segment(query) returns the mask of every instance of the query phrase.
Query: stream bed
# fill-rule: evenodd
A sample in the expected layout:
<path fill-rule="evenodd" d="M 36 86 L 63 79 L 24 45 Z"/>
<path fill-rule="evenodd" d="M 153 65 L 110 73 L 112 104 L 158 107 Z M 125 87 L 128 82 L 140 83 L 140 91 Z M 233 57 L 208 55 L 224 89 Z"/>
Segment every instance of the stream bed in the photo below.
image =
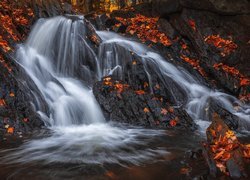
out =
<path fill-rule="evenodd" d="M 197 147 L 200 147 L 202 141 L 204 140 L 202 135 L 198 133 L 192 133 L 177 131 L 165 131 L 159 136 L 153 136 L 149 139 L 140 140 L 145 143 L 141 145 L 134 145 L 134 149 L 139 152 L 143 149 L 161 149 L 165 151 L 165 153 L 163 153 L 153 159 L 151 158 L 146 159 L 138 164 L 124 161 L 123 163 L 110 163 L 106 162 L 100 163 L 88 163 L 56 162 L 56 161 L 49 163 L 44 160 L 32 160 L 34 155 L 32 154 L 23 154 L 23 155 L 31 158 L 26 161 L 14 163 L 10 162 L 6 164 L 0 164 L 0 177 L 4 179 L 83 179 L 167 179 L 184 178 L 189 176 L 194 177 L 198 177 L 202 175 L 206 175 L 208 170 L 206 164 L 198 156 L 199 153 L 193 151 L 194 149 L 198 151 Z M 37 132 L 29 137 L 25 137 L 22 139 L 15 139 L 8 137 L 0 144 L 1 152 L 1 157 L 6 157 L 11 159 L 15 150 L 20 151 L 20 148 L 30 141 L 45 139 L 51 137 L 51 130 L 44 130 Z M 114 156 L 124 150 L 124 149 L 109 152 L 110 156 Z M 48 153 L 61 153 L 54 149 L 50 149 Z M 96 156 L 103 154 L 105 150 L 101 149 L 100 154 L 97 153 Z M 11 151 L 3 151 L 7 149 L 14 149 Z M 24 158 L 15 156 L 14 158 Z"/>

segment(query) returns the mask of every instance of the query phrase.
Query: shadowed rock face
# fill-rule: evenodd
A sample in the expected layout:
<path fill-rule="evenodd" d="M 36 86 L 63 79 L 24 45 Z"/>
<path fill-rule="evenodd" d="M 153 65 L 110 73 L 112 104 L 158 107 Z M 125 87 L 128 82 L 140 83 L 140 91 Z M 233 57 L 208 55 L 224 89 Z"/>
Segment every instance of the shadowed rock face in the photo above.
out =
<path fill-rule="evenodd" d="M 4 67 L 0 64 L 1 71 L 0 72 L 0 99 L 5 102 L 0 107 L 0 135 L 4 134 L 7 132 L 11 134 L 17 134 L 22 135 L 20 134 L 28 133 L 37 128 L 43 127 L 43 123 L 35 110 L 37 108 L 30 102 L 34 102 L 39 99 L 43 102 L 43 100 L 39 93 L 34 92 L 38 92 L 37 88 L 32 82 L 21 67 L 17 64 L 12 64 L 12 71 L 11 73 Z M 14 60 L 9 56 L 5 56 L 5 60 L 11 61 L 14 63 Z M 46 104 L 44 103 L 40 105 L 46 112 Z M 10 128 L 13 128 L 13 132 L 9 131 Z"/>
<path fill-rule="evenodd" d="M 112 86 L 108 86 L 101 82 L 97 82 L 94 87 L 93 91 L 106 116 L 106 119 L 118 122 L 131 124 L 145 127 L 164 128 L 190 130 L 195 130 L 196 126 L 194 122 L 186 112 L 186 111 L 179 107 L 173 107 L 163 98 L 159 98 L 149 93 L 138 95 L 135 90 L 131 87 L 129 87 L 122 92 L 117 92 Z"/>
<path fill-rule="evenodd" d="M 235 67 L 241 71 L 244 75 L 249 77 L 250 67 L 248 62 L 249 56 L 248 52 L 250 48 L 248 41 L 249 41 L 250 31 L 249 20 L 249 9 L 250 4 L 249 1 L 243 0 L 238 1 L 224 0 L 219 0 L 215 1 L 211 0 L 191 1 L 175 1 L 176 6 L 168 6 L 173 3 L 169 0 L 160 0 L 158 1 L 154 1 L 152 6 L 154 11 L 165 19 L 167 19 L 175 30 L 180 34 L 185 37 L 191 42 L 199 56 L 199 58 L 203 63 L 209 73 L 210 73 L 227 89 L 234 93 L 238 94 L 245 90 L 245 88 L 235 88 L 233 84 L 237 84 L 237 78 L 232 77 L 228 78 L 224 74 L 214 70 L 212 67 L 213 64 L 222 62 L 224 64 Z M 236 51 L 228 56 L 222 57 L 218 54 L 218 49 L 204 42 L 204 37 L 215 34 L 213 35 L 219 35 L 225 38 L 231 38 L 238 46 Z M 188 23 L 189 20 L 193 20 L 196 24 L 196 32 L 193 32 Z M 225 77 L 228 81 L 223 81 Z"/>
<path fill-rule="evenodd" d="M 66 9 L 57 2 L 59 1 L 32 1 L 32 2 L 23 0 L 19 2 L 7 1 L 2 1 L 4 9 L 0 9 L 0 13 L 3 14 L 5 19 L 1 19 L 6 23 L 1 22 L 0 36 L 5 40 L 9 50 L 8 52 L 0 46 L 0 87 L 0 97 L 1 101 L 0 110 L 0 135 L 7 133 L 20 135 L 23 133 L 28 133 L 37 128 L 41 128 L 44 124 L 36 111 L 37 107 L 32 102 L 40 101 L 41 102 L 40 106 L 45 113 L 47 110 L 47 106 L 41 95 L 38 93 L 39 91 L 36 86 L 28 76 L 21 66 L 15 62 L 14 53 L 16 46 L 16 44 L 25 40 L 31 28 L 33 22 L 34 22 L 41 17 L 47 17 L 57 15 L 68 12 L 71 12 L 70 8 Z M 22 13 L 20 15 L 26 19 L 23 23 L 16 20 L 17 8 Z"/>
<path fill-rule="evenodd" d="M 226 174 L 232 178 L 247 178 L 247 171 L 248 163 L 245 152 L 246 147 L 242 144 L 240 142 L 237 138 L 233 131 L 230 131 L 230 129 L 216 113 L 214 113 L 212 119 L 212 124 L 208 128 L 206 132 L 207 138 L 207 143 L 204 147 L 203 152 L 205 158 L 209 166 L 210 170 L 210 174 L 215 177 L 222 176 L 223 173 Z M 223 150 L 223 152 L 220 151 Z"/>
<path fill-rule="evenodd" d="M 179 11 L 183 8 L 187 8 L 199 10 L 204 10 L 213 12 L 224 15 L 230 15 L 249 14 L 250 12 L 250 5 L 248 0 L 240 0 L 236 1 L 232 0 L 154 0 L 156 1 L 152 1 L 153 9 L 156 12 L 164 15 L 165 14 L 175 13 L 175 12 Z"/>

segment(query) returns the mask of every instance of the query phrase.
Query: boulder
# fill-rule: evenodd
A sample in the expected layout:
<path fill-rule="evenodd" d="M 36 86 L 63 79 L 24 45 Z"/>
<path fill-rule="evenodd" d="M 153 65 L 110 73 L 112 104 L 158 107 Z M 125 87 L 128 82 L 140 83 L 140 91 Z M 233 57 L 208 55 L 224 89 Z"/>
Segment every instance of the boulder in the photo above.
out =
<path fill-rule="evenodd" d="M 206 133 L 207 135 L 207 142 L 204 147 L 203 152 L 205 159 L 206 159 L 210 169 L 210 174 L 215 177 L 219 177 L 223 174 L 231 177 L 232 178 L 245 178 L 248 176 L 245 169 L 249 162 L 246 159 L 248 155 L 245 153 L 249 151 L 249 145 L 242 145 L 237 138 L 233 131 L 231 131 L 218 114 L 214 113 L 212 120 L 212 124 L 208 128 Z"/>
<path fill-rule="evenodd" d="M 181 7 L 180 0 L 154 0 L 153 2 L 152 0 L 152 4 L 153 12 L 154 12 L 158 14 L 163 15 L 163 16 L 168 14 L 175 13 L 181 10 Z"/>
<path fill-rule="evenodd" d="M 195 130 L 196 126 L 195 124 L 185 110 L 181 108 L 174 107 L 167 103 L 166 99 L 155 96 L 149 93 L 142 90 L 136 90 L 129 85 L 121 81 L 114 80 L 110 77 L 106 77 L 101 81 L 96 83 L 93 89 L 94 94 L 101 107 L 105 113 L 107 119 L 117 122 L 147 127 L 162 128 L 173 128 L 189 130 Z"/>
<path fill-rule="evenodd" d="M 236 0 L 238 1 L 230 0 L 154 0 L 156 1 L 152 1 L 152 7 L 154 12 L 163 16 L 177 12 L 184 8 L 213 12 L 223 15 L 236 15 L 249 14 L 250 12 L 250 4 L 248 0 Z"/>

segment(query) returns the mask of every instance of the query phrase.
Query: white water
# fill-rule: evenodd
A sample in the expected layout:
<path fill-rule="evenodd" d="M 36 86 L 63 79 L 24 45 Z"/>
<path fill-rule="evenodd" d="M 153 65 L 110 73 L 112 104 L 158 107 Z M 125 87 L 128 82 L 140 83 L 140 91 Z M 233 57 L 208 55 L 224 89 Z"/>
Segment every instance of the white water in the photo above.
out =
<path fill-rule="evenodd" d="M 160 75 L 163 82 L 165 78 L 171 78 L 185 91 L 188 98 L 187 104 L 183 104 L 193 119 L 204 128 L 208 125 L 206 110 L 210 99 L 217 101 L 224 108 L 248 122 L 250 110 L 249 106 L 244 105 L 235 98 L 224 93 L 212 90 L 202 85 L 188 73 L 184 70 L 176 67 L 165 60 L 158 54 L 141 44 L 124 38 L 116 34 L 108 32 L 97 32 L 103 41 L 99 48 L 99 53 L 98 57 L 88 44 L 84 39 L 85 33 L 85 26 L 83 20 L 72 21 L 63 17 L 58 17 L 47 20 L 40 20 L 35 26 L 27 42 L 18 49 L 17 56 L 19 62 L 24 68 L 35 83 L 49 107 L 49 115 L 42 111 L 40 102 L 35 102 L 38 112 L 51 130 L 52 134 L 41 139 L 33 140 L 29 141 L 2 161 L 7 162 L 17 162 L 24 163 L 32 161 L 42 161 L 45 163 L 62 162 L 77 163 L 111 163 L 124 164 L 129 163 L 138 164 L 145 161 L 151 161 L 159 156 L 168 153 L 160 147 L 148 148 L 147 144 L 154 141 L 154 137 L 158 137 L 164 134 L 164 131 L 156 130 L 149 130 L 133 127 L 117 127 L 106 123 L 100 108 L 93 95 L 91 88 L 78 79 L 81 79 L 90 86 L 94 82 L 101 77 L 110 74 L 115 74 L 122 79 L 125 62 L 133 60 L 130 52 L 133 52 L 140 56 L 146 72 L 147 72 L 149 83 L 151 78 L 148 68 L 153 69 L 156 74 Z M 237 103 L 240 107 L 237 112 L 234 110 L 233 103 Z M 174 97 L 174 88 L 172 91 Z"/>
<path fill-rule="evenodd" d="M 35 26 L 25 44 L 20 46 L 17 52 L 17 58 L 19 63 L 26 71 L 38 88 L 49 107 L 49 115 L 42 111 L 41 102 L 35 102 L 37 110 L 52 133 L 48 137 L 44 137 L 34 140 L 30 140 L 10 154 L 6 157 L 1 159 L 1 163 L 27 163 L 33 161 L 40 161 L 44 163 L 54 163 L 58 162 L 69 163 L 93 163 L 97 164 L 108 163 L 115 163 L 123 165 L 128 164 L 138 164 L 145 161 L 151 161 L 159 157 L 168 153 L 161 148 L 154 147 L 154 149 L 148 148 L 147 144 L 154 141 L 154 137 L 158 137 L 164 134 L 164 131 L 156 130 L 149 130 L 133 127 L 116 127 L 105 122 L 105 119 L 90 87 L 84 85 L 82 81 L 78 80 L 79 74 L 75 74 L 76 69 L 85 66 L 83 70 L 87 70 L 86 77 L 80 74 L 81 78 L 88 82 L 94 81 L 100 72 L 96 56 L 81 36 L 85 37 L 84 20 L 73 21 L 64 17 L 56 17 L 48 20 L 40 20 Z M 95 67 L 87 66 L 89 58 L 94 62 Z"/>
<path fill-rule="evenodd" d="M 232 96 L 225 93 L 210 89 L 203 85 L 190 74 L 183 69 L 177 67 L 166 61 L 163 57 L 156 53 L 146 46 L 123 37 L 111 32 L 103 31 L 99 31 L 98 34 L 104 41 L 101 45 L 100 50 L 101 64 L 108 65 L 110 70 L 109 73 L 104 73 L 104 75 L 111 74 L 116 71 L 117 67 L 121 67 L 118 72 L 119 74 L 123 74 L 124 63 L 127 61 L 132 61 L 133 59 L 130 52 L 132 52 L 140 56 L 146 72 L 149 72 L 148 68 L 156 74 L 158 74 L 166 88 L 172 88 L 165 84 L 167 78 L 170 78 L 178 84 L 186 94 L 187 100 L 187 104 L 181 104 L 184 102 L 178 102 L 177 96 L 176 99 L 177 103 L 181 106 L 181 105 L 185 106 L 187 111 L 192 118 L 200 127 L 203 133 L 209 125 L 209 102 L 214 101 L 220 105 L 223 108 L 240 118 L 240 128 L 245 129 L 250 123 L 250 106 L 243 104 L 236 98 Z M 107 49 L 112 50 L 112 55 L 113 59 L 110 62 L 110 53 L 104 55 Z M 119 54 L 118 48 L 122 48 L 126 50 L 125 52 Z M 150 83 L 151 78 L 151 74 L 147 73 L 148 79 Z M 175 89 L 172 89 L 172 96 L 176 97 L 175 93 Z M 237 110 L 233 107 L 237 104 Z"/>

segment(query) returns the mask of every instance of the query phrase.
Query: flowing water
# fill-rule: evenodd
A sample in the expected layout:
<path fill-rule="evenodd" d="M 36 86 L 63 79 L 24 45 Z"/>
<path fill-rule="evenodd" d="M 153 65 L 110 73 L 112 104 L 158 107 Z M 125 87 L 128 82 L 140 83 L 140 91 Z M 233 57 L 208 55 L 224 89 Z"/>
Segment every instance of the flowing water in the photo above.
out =
<path fill-rule="evenodd" d="M 124 62 L 128 61 L 128 58 L 132 62 L 133 59 L 129 52 L 135 53 L 140 56 L 144 67 L 146 72 L 149 72 L 153 70 L 153 73 L 158 75 L 165 87 L 170 89 L 177 102 L 176 103 L 180 105 L 185 105 L 187 111 L 194 121 L 195 120 L 200 126 L 201 124 L 203 132 L 209 123 L 209 115 L 206 110 L 209 108 L 209 102 L 212 100 L 216 102 L 223 108 L 240 118 L 242 123 L 240 128 L 245 129 L 250 122 L 250 106 L 243 104 L 236 98 L 228 94 L 215 90 L 213 90 L 203 85 L 194 77 L 182 68 L 174 66 L 174 65 L 168 62 L 162 57 L 158 53 L 154 52 L 148 47 L 136 42 L 127 39 L 112 32 L 103 31 L 101 32 L 97 32 L 100 37 L 104 40 L 100 48 L 101 55 L 100 58 L 101 64 L 105 64 L 103 69 L 107 68 L 111 70 L 107 73 L 104 73 L 104 75 L 112 74 L 115 72 L 121 76 L 123 74 Z M 185 104 L 179 100 L 175 92 L 174 86 L 172 87 L 165 83 L 167 78 L 170 78 L 177 83 L 184 92 L 187 98 L 187 103 Z M 121 53 L 118 48 L 122 46 L 122 47 L 128 51 Z M 150 81 L 152 72 L 147 74 L 150 84 L 153 84 Z M 237 110 L 233 107 L 237 105 L 238 109 Z"/>
<path fill-rule="evenodd" d="M 98 52 L 94 50 L 84 37 L 87 35 L 86 25 L 83 17 L 66 18 L 60 17 L 39 20 L 33 29 L 26 43 L 20 46 L 17 51 L 18 62 L 26 71 L 38 88 L 49 108 L 49 113 L 43 112 L 39 101 L 33 102 L 39 113 L 50 131 L 39 137 L 29 140 L 17 148 L 10 150 L 3 151 L 6 155 L 0 162 L 7 164 L 15 163 L 19 164 L 37 162 L 42 164 L 61 163 L 100 164 L 110 163 L 125 166 L 129 164 L 139 165 L 148 162 L 153 162 L 159 158 L 166 158 L 173 151 L 178 152 L 177 148 L 171 151 L 174 141 L 155 144 L 156 139 L 172 138 L 166 131 L 145 129 L 126 125 L 107 123 L 101 110 L 92 92 L 91 88 L 94 82 L 107 75 L 114 74 L 123 79 L 125 62 L 133 60 L 130 52 L 137 54 L 141 59 L 150 84 L 151 78 L 148 68 L 153 69 L 159 76 L 164 84 L 166 77 L 174 80 L 186 94 L 188 100 L 185 106 L 191 117 L 199 124 L 208 124 L 206 110 L 210 98 L 219 103 L 223 108 L 240 117 L 242 121 L 248 123 L 250 116 L 250 110 L 249 106 L 244 105 L 234 97 L 219 91 L 212 90 L 198 82 L 194 77 L 183 69 L 176 67 L 162 58 L 159 54 L 141 44 L 110 32 L 96 32 L 103 41 L 100 46 Z M 180 144 L 182 151 L 191 146 L 186 143 Z M 238 104 L 239 110 L 234 110 L 233 104 Z M 176 97 L 177 104 L 182 102 Z M 198 143 L 192 140 L 194 146 Z M 173 96 L 175 97 L 173 88 Z"/>

